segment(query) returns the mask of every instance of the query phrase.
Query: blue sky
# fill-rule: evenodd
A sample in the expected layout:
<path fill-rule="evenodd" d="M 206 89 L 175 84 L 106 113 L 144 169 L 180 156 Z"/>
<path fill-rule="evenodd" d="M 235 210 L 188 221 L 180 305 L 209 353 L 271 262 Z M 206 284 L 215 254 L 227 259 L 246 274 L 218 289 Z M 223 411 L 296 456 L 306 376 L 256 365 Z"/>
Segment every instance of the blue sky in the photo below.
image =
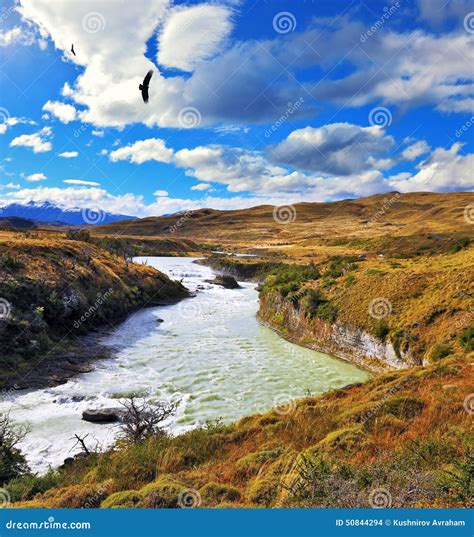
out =
<path fill-rule="evenodd" d="M 124 0 L 80 1 L 22 0 L 2 3 L 0 33 L 1 64 L 0 122 L 1 164 L 0 204 L 50 201 L 66 207 L 85 207 L 140 216 L 162 214 L 197 207 L 238 208 L 266 203 L 285 205 L 301 201 L 321 201 L 351 198 L 391 191 L 464 191 L 473 189 L 473 68 L 474 10 L 467 0 L 306 1 L 266 0 L 203 2 L 172 2 L 165 0 Z M 138 86 L 148 69 L 153 69 L 149 103 L 142 102 Z M 69 52 L 73 42 L 76 56 Z"/>

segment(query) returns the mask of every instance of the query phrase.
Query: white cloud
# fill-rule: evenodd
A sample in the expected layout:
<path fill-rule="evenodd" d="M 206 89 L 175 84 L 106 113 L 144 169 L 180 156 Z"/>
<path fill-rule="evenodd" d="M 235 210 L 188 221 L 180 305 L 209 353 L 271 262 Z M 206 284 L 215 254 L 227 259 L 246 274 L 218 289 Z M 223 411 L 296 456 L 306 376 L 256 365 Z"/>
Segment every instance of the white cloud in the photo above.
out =
<path fill-rule="evenodd" d="M 34 43 L 36 39 L 34 33 L 26 29 L 19 26 L 16 26 L 8 30 L 0 31 L 0 47 L 11 45 L 17 43 L 24 45 L 30 45 Z"/>
<path fill-rule="evenodd" d="M 154 196 L 161 197 L 165 197 L 169 196 L 169 195 L 168 191 L 164 190 L 158 190 L 154 192 Z"/>
<path fill-rule="evenodd" d="M 30 182 L 37 182 L 42 181 L 47 179 L 47 177 L 42 173 L 35 173 L 26 177 L 26 180 Z"/>
<path fill-rule="evenodd" d="M 22 117 L 6 117 L 0 125 L 0 134 L 5 134 L 9 128 L 18 124 L 23 124 L 36 125 L 36 122 Z"/>
<path fill-rule="evenodd" d="M 62 181 L 65 182 L 63 183 L 75 185 L 92 186 L 100 186 L 100 183 L 96 182 L 89 181 L 76 179 L 67 179 Z"/>
<path fill-rule="evenodd" d="M 15 138 L 9 143 L 10 147 L 28 147 L 32 149 L 34 153 L 38 153 L 50 151 L 52 148 L 52 144 L 48 139 L 52 134 L 52 129 L 49 127 L 45 127 L 36 133 L 27 135 L 22 135 Z"/>
<path fill-rule="evenodd" d="M 92 130 L 92 135 L 96 136 L 97 137 L 103 137 L 105 133 L 104 132 L 103 130 Z"/>
<path fill-rule="evenodd" d="M 114 162 L 122 160 L 127 160 L 133 163 L 138 164 L 151 160 L 167 163 L 171 161 L 173 155 L 173 151 L 167 148 L 164 140 L 157 138 L 151 138 L 145 140 L 134 142 L 136 143 L 115 150 L 110 153 L 110 160 Z"/>
<path fill-rule="evenodd" d="M 68 159 L 70 158 L 74 158 L 78 156 L 78 152 L 76 151 L 65 151 L 67 152 L 63 152 L 58 155 L 60 157 Z"/>
<path fill-rule="evenodd" d="M 429 152 L 430 148 L 426 141 L 422 140 L 414 143 L 408 147 L 403 150 L 401 157 L 406 160 L 411 161 L 416 160 L 420 156 Z"/>
<path fill-rule="evenodd" d="M 196 191 L 204 191 L 209 189 L 213 186 L 211 184 L 207 183 L 198 183 L 198 184 L 191 187 L 191 190 Z"/>
<path fill-rule="evenodd" d="M 57 117 L 60 121 L 66 124 L 77 119 L 78 117 L 78 113 L 75 107 L 69 104 L 64 103 L 57 101 L 47 101 L 42 109 L 47 112 L 50 112 L 53 116 Z"/>
<path fill-rule="evenodd" d="M 474 190 L 473 172 L 474 168 L 474 154 L 463 155 L 459 154 L 462 144 L 456 142 L 449 149 L 439 148 L 435 149 L 429 157 L 418 165 L 419 171 L 415 174 L 405 173 L 387 178 L 393 189 L 403 192 L 422 191 L 444 192 L 449 191 L 467 191 Z"/>
<path fill-rule="evenodd" d="M 211 4 L 201 4 L 190 7 L 173 9 L 168 16 L 158 38 L 158 54 L 157 59 L 159 63 L 167 67 L 179 68 L 185 71 L 193 71 L 197 64 L 215 55 L 222 47 L 232 28 L 231 18 L 232 12 L 228 7 Z"/>
<path fill-rule="evenodd" d="M 386 153 L 394 144 L 393 138 L 389 136 L 379 126 L 363 127 L 347 123 L 334 123 L 318 128 L 308 127 L 294 131 L 290 135 L 271 150 L 271 158 L 277 162 L 302 170 L 334 175 L 348 175 L 376 168 L 383 168 L 390 165 L 390 161 L 377 162 L 377 157 Z"/>

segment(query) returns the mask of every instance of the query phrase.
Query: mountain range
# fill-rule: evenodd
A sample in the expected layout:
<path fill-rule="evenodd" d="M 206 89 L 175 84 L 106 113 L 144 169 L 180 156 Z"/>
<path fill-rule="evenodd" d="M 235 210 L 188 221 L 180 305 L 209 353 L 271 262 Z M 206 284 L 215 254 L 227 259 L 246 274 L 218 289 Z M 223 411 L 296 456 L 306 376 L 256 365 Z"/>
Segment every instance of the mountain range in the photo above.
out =
<path fill-rule="evenodd" d="M 24 204 L 13 203 L 0 208 L 0 218 L 12 218 L 10 217 L 22 218 L 45 223 L 57 225 L 72 225 L 77 226 L 107 224 L 123 220 L 130 220 L 136 217 L 126 215 L 110 213 L 99 209 L 63 208 L 50 202 L 46 202 L 39 204 L 32 202 Z"/>

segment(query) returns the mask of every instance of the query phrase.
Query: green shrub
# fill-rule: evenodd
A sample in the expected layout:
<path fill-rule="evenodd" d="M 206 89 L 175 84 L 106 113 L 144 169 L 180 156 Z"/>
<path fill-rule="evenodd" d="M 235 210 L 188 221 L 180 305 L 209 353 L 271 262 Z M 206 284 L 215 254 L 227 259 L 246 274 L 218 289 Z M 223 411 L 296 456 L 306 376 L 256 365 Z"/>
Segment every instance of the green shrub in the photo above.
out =
<path fill-rule="evenodd" d="M 465 351 L 466 349 L 466 352 L 473 352 L 474 350 L 474 327 L 468 327 L 461 333 L 458 339 L 460 344 Z"/>
<path fill-rule="evenodd" d="M 203 486 L 199 491 L 205 506 L 228 501 L 231 502 L 239 501 L 241 497 L 240 491 L 235 487 L 229 485 L 210 482 Z"/>
<path fill-rule="evenodd" d="M 126 491 L 117 492 L 109 496 L 102 502 L 101 507 L 104 508 L 131 508 L 139 506 L 143 502 L 143 497 L 141 493 L 135 490 L 124 490 Z"/>
<path fill-rule="evenodd" d="M 59 486 L 60 480 L 60 474 L 55 470 L 50 469 L 46 474 L 38 476 L 39 475 L 27 475 L 13 479 L 6 484 L 5 487 L 9 492 L 12 502 L 31 500 L 36 494 L 45 492 L 51 488 Z"/>
<path fill-rule="evenodd" d="M 158 480 L 147 485 L 140 489 L 140 493 L 143 497 L 144 507 L 163 508 L 176 508 L 180 506 L 180 496 L 186 491 L 187 487 L 183 484 L 175 480 L 169 475 L 163 475 Z"/>
<path fill-rule="evenodd" d="M 375 326 L 374 333 L 374 334 L 378 339 L 385 340 L 386 336 L 389 334 L 390 330 L 386 324 L 382 321 L 381 321 Z"/>
<path fill-rule="evenodd" d="M 438 344 L 433 350 L 431 353 L 430 358 L 432 362 L 435 362 L 440 360 L 448 356 L 452 352 L 452 348 L 450 345 L 441 343 L 443 344 Z"/>
<path fill-rule="evenodd" d="M 324 297 L 319 289 L 314 289 L 310 288 L 305 291 L 303 302 L 307 316 L 312 319 L 316 317 L 329 322 L 334 322 L 337 317 L 337 309 L 329 300 Z"/>

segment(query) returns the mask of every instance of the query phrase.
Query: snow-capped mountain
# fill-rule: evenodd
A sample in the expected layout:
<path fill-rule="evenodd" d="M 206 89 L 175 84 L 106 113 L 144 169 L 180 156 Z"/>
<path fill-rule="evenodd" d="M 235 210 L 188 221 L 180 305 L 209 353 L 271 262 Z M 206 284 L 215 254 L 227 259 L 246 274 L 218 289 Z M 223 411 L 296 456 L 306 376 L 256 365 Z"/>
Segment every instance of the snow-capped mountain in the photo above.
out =
<path fill-rule="evenodd" d="M 0 217 L 19 217 L 41 222 L 51 223 L 51 222 L 68 224 L 69 225 L 97 225 L 106 224 L 118 221 L 134 219 L 135 217 L 126 215 L 109 213 L 98 209 L 90 209 L 72 208 L 68 209 L 57 206 L 49 202 L 38 204 L 32 202 L 24 204 L 13 203 L 0 208 Z"/>

